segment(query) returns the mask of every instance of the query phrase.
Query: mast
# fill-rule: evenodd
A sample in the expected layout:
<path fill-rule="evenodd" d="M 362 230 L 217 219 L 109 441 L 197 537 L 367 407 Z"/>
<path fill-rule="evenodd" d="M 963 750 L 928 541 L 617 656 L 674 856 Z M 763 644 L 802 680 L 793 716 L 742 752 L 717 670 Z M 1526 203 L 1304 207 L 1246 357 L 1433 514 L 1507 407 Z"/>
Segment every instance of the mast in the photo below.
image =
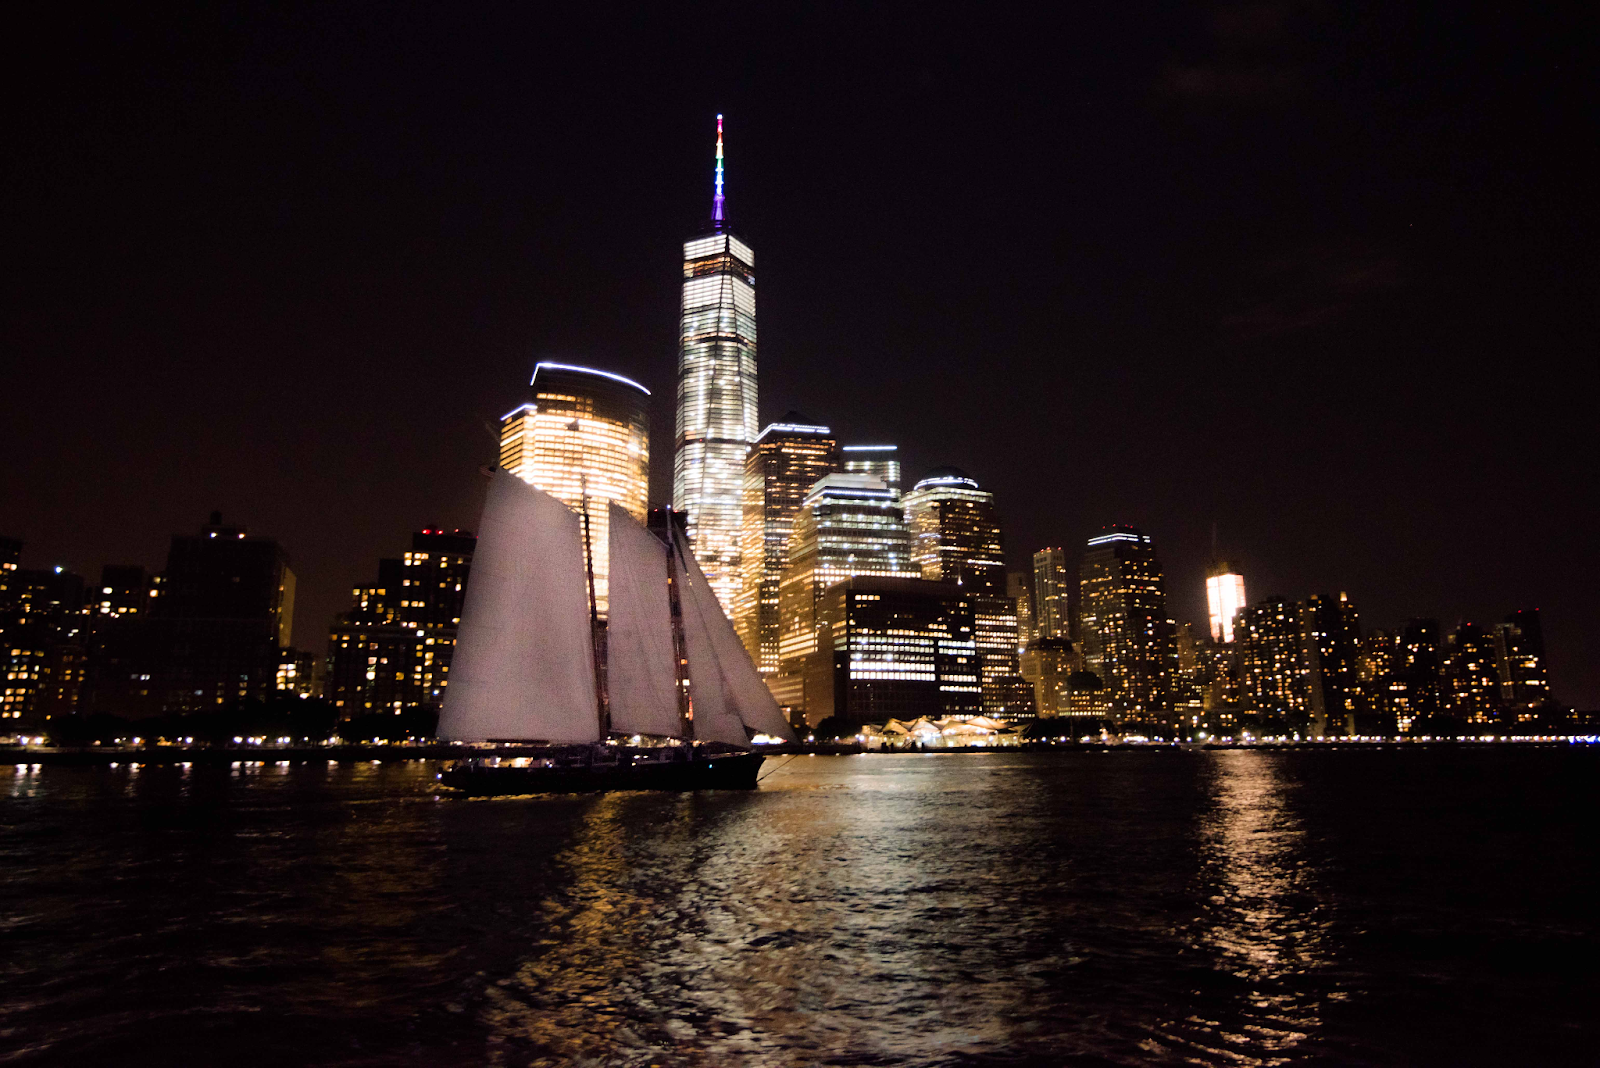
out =
<path fill-rule="evenodd" d="M 580 474 L 581 512 L 589 610 L 592 639 L 593 664 L 599 725 L 599 741 L 603 743 L 609 735 L 611 724 L 606 691 L 603 650 L 604 638 L 598 617 L 596 589 L 593 563 L 589 508 L 589 498 L 587 492 L 587 474 Z"/>
<path fill-rule="evenodd" d="M 681 733 L 685 740 L 693 739 L 693 713 L 692 696 L 689 686 L 688 663 L 684 632 L 680 574 L 677 566 L 678 558 L 673 523 L 674 513 L 670 506 L 665 509 L 666 523 L 666 554 L 673 654 Z"/>

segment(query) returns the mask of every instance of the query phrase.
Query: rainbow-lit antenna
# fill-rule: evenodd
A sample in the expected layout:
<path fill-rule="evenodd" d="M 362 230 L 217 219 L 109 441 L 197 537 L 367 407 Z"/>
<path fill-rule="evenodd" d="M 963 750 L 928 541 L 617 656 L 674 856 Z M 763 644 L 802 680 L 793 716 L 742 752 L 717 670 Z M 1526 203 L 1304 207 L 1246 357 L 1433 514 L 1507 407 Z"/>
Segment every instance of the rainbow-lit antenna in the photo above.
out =
<path fill-rule="evenodd" d="M 715 187 L 712 218 L 714 222 L 720 224 L 724 222 L 723 164 L 724 153 L 723 144 L 723 115 L 717 114 L 717 135 L 715 181 Z"/>

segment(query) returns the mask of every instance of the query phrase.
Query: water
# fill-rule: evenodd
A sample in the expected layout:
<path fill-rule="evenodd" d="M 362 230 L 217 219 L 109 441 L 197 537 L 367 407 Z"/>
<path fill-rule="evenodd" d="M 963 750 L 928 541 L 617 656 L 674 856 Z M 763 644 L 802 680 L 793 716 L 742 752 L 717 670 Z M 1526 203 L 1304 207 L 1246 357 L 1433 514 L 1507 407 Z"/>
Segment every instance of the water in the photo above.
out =
<path fill-rule="evenodd" d="M 482 801 L 436 801 L 429 765 L 263 767 L 258 769 L 21 769 L 0 792 L 0 1063 L 93 1065 L 649 1065 L 1592 1064 L 1597 1062 L 1597 750 L 1507 749 L 963 754 L 794 758 L 750 794 L 628 795 Z"/>

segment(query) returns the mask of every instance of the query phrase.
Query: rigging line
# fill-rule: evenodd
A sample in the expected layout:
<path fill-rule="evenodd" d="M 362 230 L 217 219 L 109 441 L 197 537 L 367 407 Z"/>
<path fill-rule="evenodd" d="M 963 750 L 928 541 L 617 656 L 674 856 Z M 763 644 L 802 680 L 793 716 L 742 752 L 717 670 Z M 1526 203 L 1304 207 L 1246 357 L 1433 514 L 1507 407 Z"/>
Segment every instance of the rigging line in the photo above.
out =
<path fill-rule="evenodd" d="M 783 763 L 759 776 L 756 781 L 759 783 L 761 781 L 785 767 L 800 755 L 802 755 L 797 753 L 792 755 Z"/>

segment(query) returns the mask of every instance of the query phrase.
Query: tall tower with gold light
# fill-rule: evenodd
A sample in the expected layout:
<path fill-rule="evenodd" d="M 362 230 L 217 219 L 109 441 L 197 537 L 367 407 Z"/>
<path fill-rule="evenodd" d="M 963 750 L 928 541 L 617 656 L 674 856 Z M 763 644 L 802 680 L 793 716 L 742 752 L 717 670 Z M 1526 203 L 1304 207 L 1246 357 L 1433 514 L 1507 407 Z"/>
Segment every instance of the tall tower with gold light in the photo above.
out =
<path fill-rule="evenodd" d="M 685 242 L 677 381 L 673 506 L 686 515 L 688 534 L 695 556 L 729 615 L 734 614 L 741 581 L 742 492 L 746 454 L 757 433 L 756 332 L 754 251 L 730 231 L 726 219 L 723 180 L 723 119 L 718 114 L 714 193 L 709 232 Z"/>

